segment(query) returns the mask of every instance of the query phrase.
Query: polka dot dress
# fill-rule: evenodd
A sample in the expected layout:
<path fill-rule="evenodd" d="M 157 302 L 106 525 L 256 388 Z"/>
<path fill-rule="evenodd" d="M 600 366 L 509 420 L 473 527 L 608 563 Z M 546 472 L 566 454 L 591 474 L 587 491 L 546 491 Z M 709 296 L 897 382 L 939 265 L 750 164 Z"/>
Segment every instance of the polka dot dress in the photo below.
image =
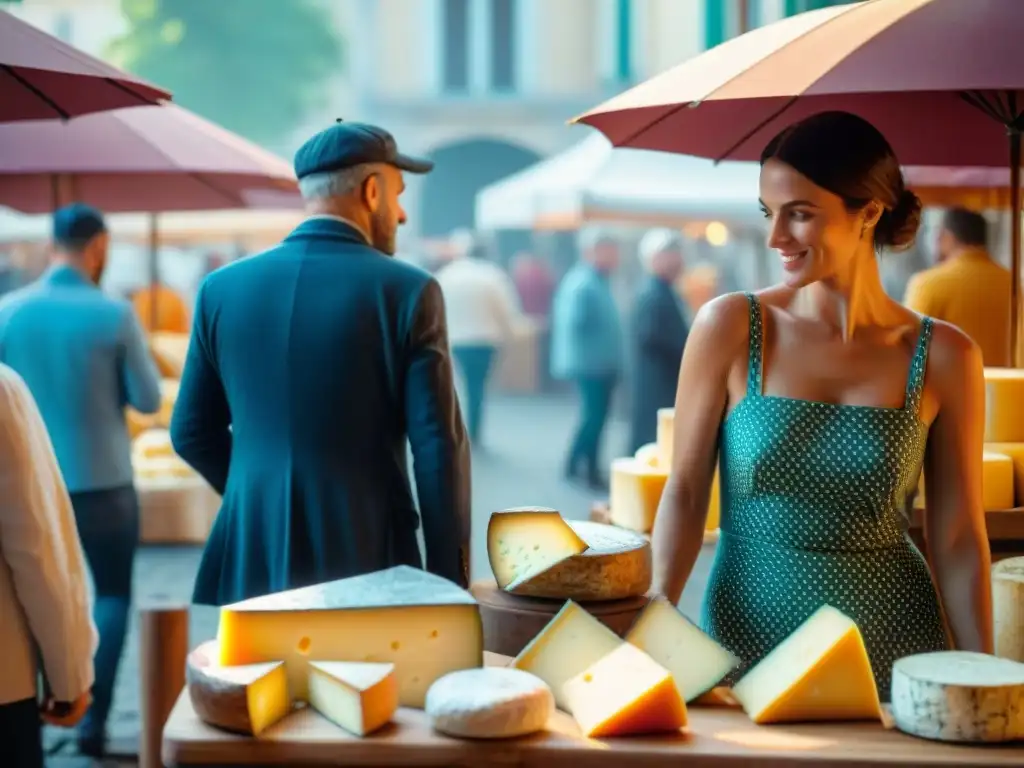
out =
<path fill-rule="evenodd" d="M 743 660 L 732 681 L 771 651 L 823 604 L 831 605 L 856 621 L 863 635 L 882 700 L 888 700 L 892 664 L 902 656 L 948 648 L 939 602 L 924 558 L 906 536 L 905 502 L 917 486 L 928 430 L 917 417 L 933 323 L 925 317 L 911 367 L 904 408 L 848 406 L 762 395 L 763 318 L 759 300 L 750 293 L 750 345 L 747 395 L 722 425 L 720 463 L 722 499 L 721 536 L 702 611 L 703 629 Z"/>

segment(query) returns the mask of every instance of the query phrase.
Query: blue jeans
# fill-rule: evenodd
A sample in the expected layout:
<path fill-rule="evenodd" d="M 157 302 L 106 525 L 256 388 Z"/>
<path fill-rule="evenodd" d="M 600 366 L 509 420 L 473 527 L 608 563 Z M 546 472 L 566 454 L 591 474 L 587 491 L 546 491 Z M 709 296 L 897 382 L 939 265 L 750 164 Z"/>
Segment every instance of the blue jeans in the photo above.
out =
<path fill-rule="evenodd" d="M 72 493 L 71 500 L 85 556 L 91 571 L 95 588 L 94 620 L 98 629 L 99 643 L 95 658 L 95 682 L 92 690 L 93 702 L 78 728 L 78 740 L 102 743 L 112 704 L 117 671 L 127 632 L 131 607 L 133 565 L 139 539 L 139 506 L 135 489 L 131 486 L 114 489 Z"/>
<path fill-rule="evenodd" d="M 611 408 L 612 398 L 618 377 L 614 375 L 578 377 L 576 382 L 580 398 L 580 422 L 570 448 L 566 469 L 567 475 L 578 475 L 582 466 L 589 480 L 598 480 L 600 476 L 600 455 L 601 441 Z"/>
<path fill-rule="evenodd" d="M 496 351 L 495 346 L 481 345 L 457 345 L 452 348 L 453 355 L 461 371 L 465 383 L 466 397 L 466 424 L 471 442 L 476 443 L 479 438 L 481 427 L 483 404 L 486 392 L 486 387 Z"/>

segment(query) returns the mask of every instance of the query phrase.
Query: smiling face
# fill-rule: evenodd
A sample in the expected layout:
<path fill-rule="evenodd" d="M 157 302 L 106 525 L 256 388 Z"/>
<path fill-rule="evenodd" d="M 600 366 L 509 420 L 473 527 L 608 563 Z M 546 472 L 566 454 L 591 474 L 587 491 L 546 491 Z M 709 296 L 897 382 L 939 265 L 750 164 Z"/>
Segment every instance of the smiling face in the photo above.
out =
<path fill-rule="evenodd" d="M 882 209 L 874 200 L 860 210 L 850 211 L 842 198 L 815 184 L 787 164 L 773 158 L 763 164 L 760 176 L 760 201 L 764 214 L 770 222 L 768 245 L 779 253 L 785 274 L 784 282 L 791 287 L 801 287 L 846 273 L 865 248 L 871 249 L 873 228 Z"/>

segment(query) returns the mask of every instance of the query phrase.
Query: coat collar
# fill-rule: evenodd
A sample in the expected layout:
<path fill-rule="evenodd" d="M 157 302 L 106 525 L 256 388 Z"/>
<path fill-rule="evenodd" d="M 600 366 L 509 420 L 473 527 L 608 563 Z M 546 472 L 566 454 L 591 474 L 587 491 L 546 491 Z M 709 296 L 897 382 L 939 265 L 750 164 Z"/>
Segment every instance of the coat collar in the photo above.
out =
<path fill-rule="evenodd" d="M 305 239 L 330 239 L 363 246 L 371 247 L 363 233 L 349 222 L 339 217 L 323 215 L 310 216 L 302 222 L 286 237 L 286 241 Z"/>

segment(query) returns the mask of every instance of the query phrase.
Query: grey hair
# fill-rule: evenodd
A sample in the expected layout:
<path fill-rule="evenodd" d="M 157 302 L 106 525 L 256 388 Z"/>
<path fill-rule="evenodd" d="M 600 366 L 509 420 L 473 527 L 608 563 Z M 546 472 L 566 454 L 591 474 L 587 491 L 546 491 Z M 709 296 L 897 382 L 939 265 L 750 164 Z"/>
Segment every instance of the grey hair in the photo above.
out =
<path fill-rule="evenodd" d="M 641 263 L 644 267 L 649 268 L 655 257 L 660 253 L 671 251 L 681 253 L 683 249 L 683 239 L 680 233 L 671 229 L 661 228 L 648 231 L 641 239 L 638 245 L 638 256 Z"/>
<path fill-rule="evenodd" d="M 605 229 L 593 227 L 588 227 L 579 232 L 577 240 L 577 244 L 580 251 L 586 253 L 601 245 L 618 245 L 618 239 L 613 236 L 611 232 Z"/>
<path fill-rule="evenodd" d="M 378 163 L 363 163 L 342 170 L 311 174 L 300 179 L 298 183 L 300 192 L 305 201 L 347 196 L 355 192 L 369 176 L 380 171 L 382 165 Z"/>

